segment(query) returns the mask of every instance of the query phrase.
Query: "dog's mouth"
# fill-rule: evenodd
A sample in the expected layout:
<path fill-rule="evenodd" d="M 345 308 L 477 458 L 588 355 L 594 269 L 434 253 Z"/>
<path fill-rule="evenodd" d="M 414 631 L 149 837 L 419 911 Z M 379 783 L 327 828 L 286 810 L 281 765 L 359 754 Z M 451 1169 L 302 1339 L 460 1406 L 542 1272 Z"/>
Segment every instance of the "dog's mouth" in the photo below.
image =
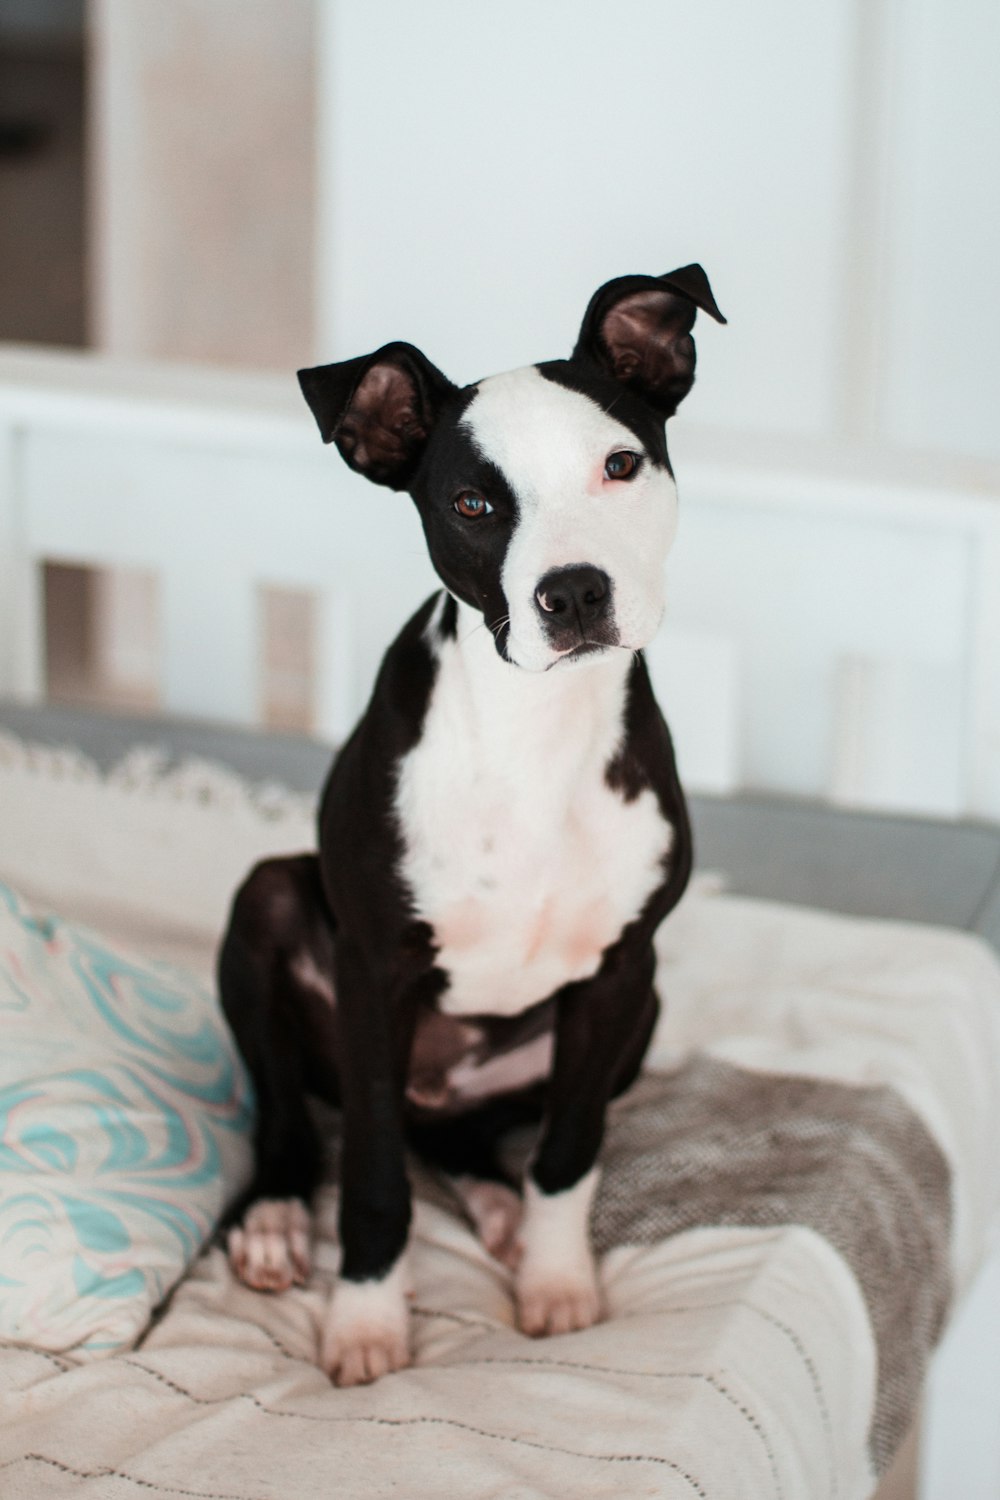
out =
<path fill-rule="evenodd" d="M 547 666 L 545 670 L 550 670 L 555 667 L 567 665 L 588 658 L 604 654 L 612 650 L 619 649 L 616 643 L 590 641 L 586 639 L 563 651 Z"/>
<path fill-rule="evenodd" d="M 566 668 L 579 663 L 595 661 L 613 651 L 625 650 L 630 652 L 634 649 L 615 639 L 594 639 L 586 636 L 562 648 L 550 646 L 541 659 L 523 658 L 516 641 L 512 641 L 509 619 L 488 627 L 494 639 L 497 652 L 506 663 L 532 673 L 544 673 L 558 667 Z"/>

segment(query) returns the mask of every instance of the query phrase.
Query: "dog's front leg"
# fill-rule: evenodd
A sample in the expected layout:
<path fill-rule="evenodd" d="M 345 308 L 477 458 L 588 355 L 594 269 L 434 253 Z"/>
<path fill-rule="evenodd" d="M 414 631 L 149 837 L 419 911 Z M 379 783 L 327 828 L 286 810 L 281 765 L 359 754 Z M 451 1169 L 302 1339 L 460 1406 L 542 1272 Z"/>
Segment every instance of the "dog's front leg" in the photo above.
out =
<path fill-rule="evenodd" d="M 340 1229 L 342 1256 L 339 1278 L 324 1317 L 320 1353 L 321 1365 L 339 1387 L 367 1383 L 409 1363 L 409 1320 L 406 1251 L 411 1212 L 410 1191 L 405 1165 L 402 1117 L 402 1080 L 412 1034 L 411 1007 L 398 1001 L 365 961 L 362 953 L 346 940 L 337 942 L 336 967 L 343 1129 L 341 1172 Z"/>
<path fill-rule="evenodd" d="M 605 1111 L 610 1099 L 633 1080 L 649 1041 L 659 1008 L 652 985 L 655 962 L 650 945 L 634 953 L 621 944 L 610 951 L 595 978 L 568 986 L 558 997 L 555 1056 L 543 1129 L 525 1186 L 520 1259 L 515 1282 L 521 1330 L 534 1336 L 567 1332 L 590 1326 L 602 1316 L 597 1273 L 589 1233 L 589 1216 L 598 1180 L 597 1158 L 603 1136 Z"/>

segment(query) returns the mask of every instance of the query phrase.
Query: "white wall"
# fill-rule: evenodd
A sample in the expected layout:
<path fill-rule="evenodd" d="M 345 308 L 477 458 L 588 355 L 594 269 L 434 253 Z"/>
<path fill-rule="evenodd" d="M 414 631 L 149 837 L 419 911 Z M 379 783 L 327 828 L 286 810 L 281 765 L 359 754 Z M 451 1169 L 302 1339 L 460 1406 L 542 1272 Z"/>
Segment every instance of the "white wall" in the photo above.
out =
<path fill-rule="evenodd" d="M 568 350 L 588 296 L 601 281 L 626 271 L 664 271 L 693 258 L 705 264 L 730 328 L 701 327 L 702 377 L 684 419 L 726 428 L 870 440 L 1000 459 L 1000 277 L 1000 222 L 993 179 L 1000 156 L 1000 88 L 996 88 L 1000 9 L 990 0 L 764 0 L 693 6 L 686 0 L 510 0 L 501 7 L 450 0 L 330 0 L 321 6 L 319 323 L 317 357 L 349 357 L 396 336 L 413 340 L 458 381 Z"/>
<path fill-rule="evenodd" d="M 885 319 L 876 413 L 879 433 L 896 443 L 1000 459 L 1000 69 L 1000 6 L 991 0 L 894 0 L 893 55 L 889 65 L 893 102 L 891 116 L 893 169 L 886 179 L 887 221 L 884 286 Z"/>
<path fill-rule="evenodd" d="M 1000 154 L 1000 7 L 992 0 L 727 0 L 509 0 L 503 5 L 453 0 L 168 0 L 89 0 L 94 342 L 117 353 L 291 367 L 307 357 L 348 357 L 391 337 L 411 337 L 459 381 L 568 349 L 594 286 L 626 269 L 664 270 L 693 258 L 705 264 L 732 326 L 701 328 L 702 377 L 682 421 L 737 432 L 779 433 L 1000 460 L 1000 215 L 994 181 Z"/>
<path fill-rule="evenodd" d="M 705 381 L 693 403 L 702 418 L 736 426 L 822 431 L 834 396 L 843 263 L 838 225 L 846 209 L 843 97 L 850 84 L 851 30 L 848 6 L 766 0 L 754 6 L 695 6 L 670 0 L 560 0 L 474 7 L 456 0 L 402 6 L 392 0 L 339 0 L 331 11 L 326 123 L 332 137 L 325 189 L 332 197 L 329 300 L 320 339 L 326 354 L 353 354 L 391 337 L 409 337 L 459 381 L 570 350 L 589 294 L 606 278 L 634 270 L 661 272 L 696 258 L 705 264 L 732 331 L 702 330 Z"/>

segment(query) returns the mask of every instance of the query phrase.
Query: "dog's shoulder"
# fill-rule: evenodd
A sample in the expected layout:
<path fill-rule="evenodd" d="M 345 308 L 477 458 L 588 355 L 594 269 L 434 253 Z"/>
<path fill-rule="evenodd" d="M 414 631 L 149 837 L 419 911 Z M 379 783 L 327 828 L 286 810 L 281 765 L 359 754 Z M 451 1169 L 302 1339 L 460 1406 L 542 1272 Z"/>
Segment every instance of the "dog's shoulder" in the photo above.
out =
<path fill-rule="evenodd" d="M 324 791 L 324 804 L 342 793 L 361 773 L 380 773 L 411 750 L 419 740 L 437 676 L 441 643 L 454 636 L 456 628 L 456 603 L 445 590 L 438 590 L 424 601 L 399 632 L 383 657 L 367 708 L 333 762 Z"/>
<path fill-rule="evenodd" d="M 620 743 L 606 770 L 607 783 L 627 801 L 632 801 L 648 788 L 656 794 L 666 817 L 675 823 L 675 811 L 684 805 L 671 733 L 655 695 L 643 654 L 638 652 L 632 662 L 627 683 L 623 720 L 624 732 Z"/>
<path fill-rule="evenodd" d="M 319 813 L 319 842 L 325 879 L 340 884 L 345 865 L 365 854 L 387 871 L 398 861 L 398 836 L 393 807 L 398 765 L 419 741 L 437 676 L 441 645 L 455 630 L 454 600 L 442 589 L 428 598 L 402 628 L 384 656 L 367 709 L 333 761 L 321 797 Z"/>
<path fill-rule="evenodd" d="M 693 864 L 693 838 L 688 810 L 678 771 L 671 733 L 655 695 L 643 654 L 639 652 L 633 660 L 628 680 L 624 716 L 624 733 L 617 751 L 609 762 L 605 772 L 607 783 L 627 801 L 633 801 L 648 789 L 654 793 L 663 816 L 673 829 L 674 836 L 667 876 L 657 904 L 662 907 L 661 916 L 673 908 L 686 889 Z"/>
<path fill-rule="evenodd" d="M 386 652 L 376 679 L 371 699 L 359 727 L 366 732 L 370 747 L 377 739 L 382 756 L 396 760 L 412 749 L 420 737 L 438 672 L 441 649 L 446 642 L 454 638 L 457 630 L 457 608 L 454 598 L 445 590 L 439 590 L 427 599 L 406 623 Z"/>

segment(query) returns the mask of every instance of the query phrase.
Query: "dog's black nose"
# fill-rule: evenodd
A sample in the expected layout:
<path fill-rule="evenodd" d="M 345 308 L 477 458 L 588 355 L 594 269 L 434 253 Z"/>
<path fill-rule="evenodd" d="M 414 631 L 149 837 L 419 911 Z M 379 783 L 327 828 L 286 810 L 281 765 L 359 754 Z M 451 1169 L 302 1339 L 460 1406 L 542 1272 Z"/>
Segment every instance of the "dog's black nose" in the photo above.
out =
<path fill-rule="evenodd" d="M 541 579 L 535 591 L 536 606 L 551 623 L 568 624 L 578 622 L 581 627 L 600 618 L 607 612 L 611 591 L 609 576 L 598 568 L 588 565 L 575 565 L 552 570 Z"/>

